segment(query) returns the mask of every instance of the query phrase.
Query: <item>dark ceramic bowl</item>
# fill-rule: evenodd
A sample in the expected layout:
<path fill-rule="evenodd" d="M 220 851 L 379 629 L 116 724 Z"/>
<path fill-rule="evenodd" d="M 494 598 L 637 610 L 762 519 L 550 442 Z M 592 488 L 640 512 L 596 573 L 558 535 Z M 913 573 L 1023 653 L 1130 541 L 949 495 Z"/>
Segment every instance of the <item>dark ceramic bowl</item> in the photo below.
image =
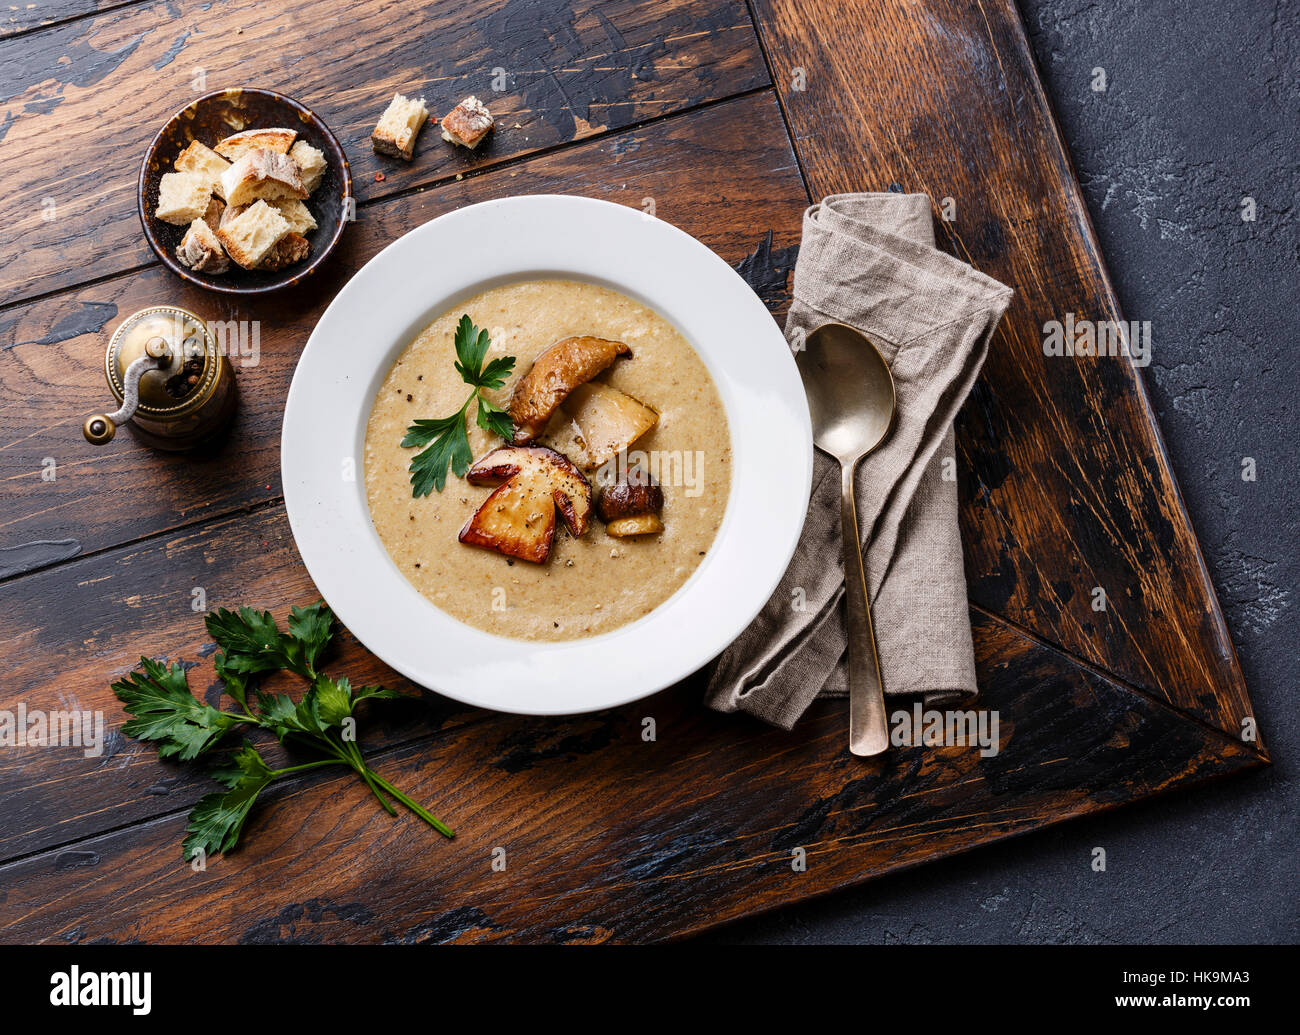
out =
<path fill-rule="evenodd" d="M 213 92 L 197 99 L 171 117 L 153 139 L 141 165 L 138 195 L 139 212 L 146 239 L 165 266 L 182 278 L 207 289 L 228 294 L 253 295 L 266 293 L 301 282 L 323 263 L 336 246 L 343 231 L 352 193 L 350 170 L 344 151 L 331 131 L 311 111 L 293 99 L 268 90 L 246 88 Z M 212 147 L 227 136 L 245 129 L 273 127 L 296 128 L 299 137 L 323 152 L 329 165 L 317 189 L 306 202 L 319 226 L 307 236 L 312 245 L 308 259 L 275 272 L 245 270 L 233 263 L 228 271 L 219 275 L 189 269 L 178 262 L 175 251 L 187 228 L 155 219 L 161 176 L 172 171 L 176 157 L 195 138 Z"/>

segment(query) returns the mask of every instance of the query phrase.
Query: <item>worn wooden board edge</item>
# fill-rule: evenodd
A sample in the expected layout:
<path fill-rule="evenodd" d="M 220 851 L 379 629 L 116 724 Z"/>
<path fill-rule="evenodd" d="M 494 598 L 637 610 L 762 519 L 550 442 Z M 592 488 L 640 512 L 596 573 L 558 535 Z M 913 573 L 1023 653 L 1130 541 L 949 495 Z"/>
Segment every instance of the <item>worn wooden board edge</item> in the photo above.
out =
<path fill-rule="evenodd" d="M 1139 406 L 1149 428 L 1162 477 L 1173 493 L 1178 513 L 1187 531 L 1203 598 L 1208 606 L 1222 660 L 1225 664 L 1227 678 L 1249 699 L 1242 667 L 1225 619 L 1224 613 L 1169 454 L 1164 435 L 1141 368 L 1133 364 L 1133 374 Z M 1094 220 L 1084 197 L 1073 155 L 1064 137 L 1055 105 L 1043 85 L 1041 74 L 1016 0 L 1006 0 L 1018 16 L 1022 46 L 1036 73 L 1031 80 L 1040 104 L 1050 113 L 1049 123 L 1055 145 L 1064 157 L 1073 191 L 1079 225 L 1089 252 L 1095 259 L 1096 273 L 1118 319 L 1123 321 L 1122 309 L 1102 251 Z M 1262 732 L 1257 729 L 1254 745 L 1263 759 L 1269 760 Z"/>
<path fill-rule="evenodd" d="M 984 683 L 996 667 L 1005 678 L 990 684 L 986 705 L 1003 710 L 1002 753 L 981 760 L 968 748 L 899 747 L 878 765 L 849 757 L 843 742 L 843 701 L 822 701 L 792 735 L 766 729 L 744 717 L 714 715 L 700 710 L 698 680 L 635 706 L 558 723 L 505 716 L 388 748 L 374 756 L 375 767 L 458 823 L 459 840 L 441 843 L 415 822 L 386 820 L 351 778 L 296 780 L 253 815 L 248 846 L 197 874 L 178 859 L 183 813 L 173 813 L 0 866 L 0 942 L 207 941 L 238 942 L 649 941 L 683 937 L 746 916 L 847 888 L 926 862 L 1263 764 L 1246 746 L 1144 695 L 1135 694 L 991 616 L 973 613 Z M 645 711 L 661 718 L 660 742 L 627 762 Z M 489 862 L 493 845 L 508 848 L 508 876 L 494 877 Z M 1085 733 L 1070 755 L 1059 755 L 1064 728 Z M 753 741 L 782 742 L 755 768 Z M 795 874 L 790 865 L 794 849 L 803 848 L 808 870 Z M 648 791 L 656 800 L 652 809 L 627 807 Z M 451 781 L 460 766 L 476 775 L 470 784 Z M 266 882 L 266 866 L 276 865 L 277 881 Z M 1060 691 L 1043 697 L 1044 679 Z"/>
<path fill-rule="evenodd" d="M 1142 370 L 1134 366 L 1134 380 L 1140 408 L 1149 426 L 1161 475 L 1173 494 L 1178 514 L 1187 530 L 1202 595 L 1209 611 L 1222 661 L 1225 665 L 1227 678 L 1234 687 L 1238 685 L 1249 703 L 1249 696 L 1240 660 L 1225 619 L 1224 612 L 1184 498 L 1179 480 L 1174 470 L 1163 432 Z M 1035 81 L 1044 104 L 1052 114 L 1051 123 L 1056 135 L 1056 141 L 1066 157 L 1079 201 L 1080 222 L 1090 252 L 1096 256 L 1096 271 L 1117 315 L 1123 319 L 1116 291 L 1102 253 L 1093 218 L 1083 198 L 1073 157 L 1064 140 L 1054 106 L 1042 86 L 1040 75 Z M 1267 756 L 1262 731 L 1257 731 L 1256 745 L 1262 755 Z"/>
<path fill-rule="evenodd" d="M 841 126 L 816 120 L 845 115 L 844 106 L 869 120 L 862 109 L 840 99 L 875 66 L 869 50 L 834 52 L 832 40 L 849 40 L 859 31 L 888 31 L 893 22 L 906 23 L 910 44 L 922 38 L 934 43 L 917 59 L 943 69 L 950 38 L 957 37 L 979 52 L 961 55 L 977 69 L 981 81 L 999 86 L 989 102 L 990 117 L 1007 119 L 1007 137 L 1046 127 L 1034 152 L 1046 164 L 1032 166 L 1043 180 L 1058 185 L 1071 213 L 1064 252 L 1075 263 L 1065 274 L 1084 278 L 1070 283 L 1083 300 L 1098 300 L 1105 316 L 1119 320 L 1119 310 L 1055 115 L 1046 99 L 1020 15 L 1011 0 L 965 5 L 931 4 L 892 11 L 838 6 L 833 0 L 811 24 L 807 0 L 750 0 L 763 48 L 806 180 L 816 195 L 867 188 L 853 170 L 874 160 L 871 144 L 882 136 L 891 154 L 905 148 L 911 132 L 922 133 L 929 142 L 955 132 L 949 124 L 960 88 L 936 83 L 935 94 L 891 114 L 894 122 Z M 1149 432 L 1155 486 L 1165 492 L 1151 513 L 1142 515 L 1140 547 L 1128 551 L 1092 540 L 1084 564 L 1110 553 L 1111 574 L 1118 577 L 1135 553 L 1156 548 L 1167 508 L 1178 526 L 1175 541 L 1155 575 L 1140 577 L 1135 599 L 1153 588 L 1162 603 L 1175 608 L 1192 593 L 1200 597 L 1171 619 L 1149 605 L 1115 597 L 1113 606 L 1095 620 L 1053 601 L 1060 586 L 1067 601 L 1076 588 L 1060 564 L 1037 569 L 1029 510 L 1011 500 L 1014 522 L 977 515 L 1003 512 L 992 502 L 982 511 L 963 500 L 963 531 L 968 536 L 967 563 L 971 599 L 1052 640 L 1074 656 L 1153 692 L 1171 694 L 1171 704 L 1232 734 L 1255 718 L 1223 617 L 1140 376 L 1127 357 L 1119 359 L 1122 369 L 1132 373 L 1132 389 L 1116 394 L 1116 378 L 1097 373 L 1094 390 L 1111 393 L 1111 404 L 1128 414 L 1134 428 Z M 1013 587 L 1019 572 L 1021 585 L 1004 608 L 980 595 L 985 580 L 998 583 L 1009 567 Z M 941 160 L 933 172 L 945 185 L 954 173 L 969 187 L 969 156 L 960 164 Z M 1002 353 L 996 349 L 963 415 L 976 411 L 980 385 L 991 384 Z M 911 169 L 923 185 L 928 175 L 906 156 L 882 162 L 897 174 Z M 1040 491 L 1028 476 L 1012 479 L 1015 494 L 1031 497 Z M 957 245 L 956 253 L 970 260 L 959 234 L 944 220 L 937 223 Z M 809 78 L 806 88 L 790 80 L 788 67 L 802 63 Z M 959 423 L 958 450 L 981 441 Z M 1033 452 L 1033 435 L 1018 444 L 1031 448 L 1030 459 L 1045 463 L 1054 458 Z M 1150 641 L 1136 651 L 1123 645 L 1144 631 Z M 885 104 L 898 100 L 898 90 L 885 85 Z M 1165 638 L 1155 632 L 1164 623 L 1176 631 Z M 979 472 L 979 456 L 968 457 L 972 471 Z M 1015 166 L 1016 156 L 990 159 Z M 1132 478 L 1145 487 L 1150 471 Z M 1146 467 L 1135 457 L 1128 471 Z M 1017 315 L 1015 303 L 1002 328 Z M 1053 265 L 1048 280 L 1062 275 Z M 1039 587 L 1025 597 L 1024 585 Z M 824 28 L 836 26 L 833 38 Z"/>
<path fill-rule="evenodd" d="M 1061 811 L 1045 821 L 1023 825 L 984 839 L 977 843 L 954 849 L 933 857 L 913 860 L 861 879 L 846 879 L 795 902 L 780 903 L 725 917 L 681 931 L 658 941 L 679 942 L 708 933 L 723 931 L 746 920 L 776 914 L 785 910 L 832 898 L 923 867 L 934 866 L 996 845 L 1029 837 L 1046 830 L 1100 816 L 1128 806 L 1159 800 L 1176 799 L 1181 794 L 1268 766 L 1268 761 L 1258 758 L 1245 758 L 1234 766 L 1198 773 L 1142 796 L 1076 811 Z"/>

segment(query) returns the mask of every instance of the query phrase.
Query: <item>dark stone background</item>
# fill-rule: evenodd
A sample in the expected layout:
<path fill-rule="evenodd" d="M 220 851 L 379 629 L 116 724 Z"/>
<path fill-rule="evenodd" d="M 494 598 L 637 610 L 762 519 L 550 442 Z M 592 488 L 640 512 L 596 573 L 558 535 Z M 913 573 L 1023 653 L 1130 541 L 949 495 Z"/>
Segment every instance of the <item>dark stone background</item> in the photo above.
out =
<path fill-rule="evenodd" d="M 1300 939 L 1300 861 L 1294 772 L 1300 732 L 1296 714 L 1299 577 L 1296 403 L 1300 390 L 1294 339 L 1300 332 L 1300 239 L 1295 221 L 1300 162 L 1300 6 L 1281 0 L 1225 3 L 1221 0 L 1019 0 L 1040 69 L 1061 123 L 1126 319 L 1152 320 L 1153 362 L 1144 372 L 1181 488 L 1226 615 L 1274 767 L 1075 822 L 719 931 L 711 941 L 796 943 L 1194 943 L 1295 942 Z M 1107 873 L 1089 868 L 1093 845 L 1107 848 Z M 1105 68 L 1109 89 L 1095 94 L 1090 86 L 1093 68 Z M 1240 205 L 1246 195 L 1256 199 L 1257 221 L 1242 222 Z M 1257 460 L 1257 482 L 1241 481 L 1244 456 Z"/>

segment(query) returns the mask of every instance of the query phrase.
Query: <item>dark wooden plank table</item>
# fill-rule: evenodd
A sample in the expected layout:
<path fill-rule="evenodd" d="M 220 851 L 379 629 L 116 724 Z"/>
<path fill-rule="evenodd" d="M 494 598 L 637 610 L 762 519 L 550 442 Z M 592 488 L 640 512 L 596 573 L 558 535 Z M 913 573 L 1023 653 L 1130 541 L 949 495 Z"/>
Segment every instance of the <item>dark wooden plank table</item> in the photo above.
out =
<path fill-rule="evenodd" d="M 13 214 L 0 241 L 0 616 L 0 709 L 103 709 L 112 729 L 101 759 L 72 748 L 0 748 L 0 939 L 8 941 L 597 941 L 671 938 L 1076 816 L 1268 762 L 1261 740 L 1245 738 L 1251 706 L 1137 370 L 1127 360 L 1075 361 L 1043 357 L 1041 325 L 1068 312 L 1093 320 L 1120 318 L 1083 202 L 1011 0 L 860 5 L 849 0 L 667 0 L 661 3 L 522 0 L 465 5 L 309 4 L 302 0 L 148 3 L 58 0 L 13 14 L 0 33 L 0 182 Z M 120 734 L 121 713 L 107 686 L 144 654 L 192 661 L 195 692 L 215 693 L 210 647 L 190 594 L 201 585 L 211 607 L 248 603 L 280 612 L 316 597 L 287 529 L 279 484 L 279 422 L 294 364 L 316 318 L 346 279 L 395 236 L 462 204 L 519 193 L 574 192 L 639 206 L 642 200 L 741 268 L 780 317 L 804 205 L 823 194 L 860 189 L 926 191 L 956 215 L 939 223 L 942 245 L 1017 290 L 958 430 L 963 529 L 982 701 L 1001 715 L 1001 752 L 987 759 L 965 748 L 905 748 L 868 763 L 847 755 L 843 704 L 819 703 L 792 734 L 704 711 L 700 676 L 628 708 L 566 720 L 515 718 L 466 709 L 444 699 L 374 710 L 363 737 L 375 765 L 457 826 L 453 843 L 376 810 L 354 778 L 303 774 L 254 812 L 247 846 L 196 874 L 179 856 L 186 811 L 212 784 Z M 133 214 L 135 164 L 156 126 L 197 92 L 240 84 L 276 87 L 318 110 L 349 151 L 361 206 L 336 257 L 310 282 L 270 299 L 237 303 L 188 288 L 152 260 Z M 239 371 L 242 405 L 229 439 L 204 455 L 163 456 L 124 436 L 97 452 L 81 442 L 80 420 L 107 400 L 101 362 L 107 334 L 136 308 L 171 300 L 212 319 L 261 320 L 261 362 Z M 411 166 L 373 157 L 366 136 L 396 89 L 424 94 L 438 111 L 471 91 L 489 95 L 501 128 L 481 155 L 452 152 L 427 129 Z M 354 679 L 405 684 L 345 634 L 336 665 Z M 492 848 L 507 848 L 509 880 L 490 870 Z M 641 741 L 643 717 L 656 718 L 658 740 Z M 794 848 L 807 852 L 806 872 L 790 868 Z M 1106 590 L 1107 610 L 1091 609 L 1096 586 Z"/>

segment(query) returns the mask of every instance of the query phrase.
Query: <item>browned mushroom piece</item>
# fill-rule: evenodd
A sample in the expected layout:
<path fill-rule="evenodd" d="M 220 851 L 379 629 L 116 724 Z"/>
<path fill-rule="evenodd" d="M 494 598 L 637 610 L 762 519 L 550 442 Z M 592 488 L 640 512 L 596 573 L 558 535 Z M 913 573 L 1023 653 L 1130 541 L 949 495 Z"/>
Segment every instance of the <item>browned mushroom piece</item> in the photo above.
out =
<path fill-rule="evenodd" d="M 659 515 L 664 503 L 663 491 L 641 467 L 631 467 L 624 478 L 601 490 L 597 503 L 597 512 L 606 523 L 606 531 L 611 535 L 619 538 L 662 532 L 664 527 Z"/>
<path fill-rule="evenodd" d="M 515 428 L 513 441 L 517 446 L 530 443 L 543 433 L 551 416 L 573 389 L 595 377 L 607 368 L 620 356 L 632 354 L 626 343 L 587 336 L 577 336 L 563 339 L 548 347 L 537 357 L 529 371 L 515 385 L 508 411 Z"/>
<path fill-rule="evenodd" d="M 470 468 L 465 477 L 470 484 L 498 486 L 460 531 L 459 541 L 467 545 L 476 546 L 534 563 L 543 563 L 550 554 L 555 532 L 557 510 L 573 536 L 580 537 L 588 527 L 591 509 L 591 489 L 587 480 L 566 457 L 546 447 L 500 447 L 482 458 Z"/>
<path fill-rule="evenodd" d="M 632 397 L 600 382 L 589 382 L 574 389 L 563 407 L 571 418 L 584 452 L 583 464 L 589 468 L 597 468 L 627 450 L 658 423 L 659 416 L 654 410 Z"/>

